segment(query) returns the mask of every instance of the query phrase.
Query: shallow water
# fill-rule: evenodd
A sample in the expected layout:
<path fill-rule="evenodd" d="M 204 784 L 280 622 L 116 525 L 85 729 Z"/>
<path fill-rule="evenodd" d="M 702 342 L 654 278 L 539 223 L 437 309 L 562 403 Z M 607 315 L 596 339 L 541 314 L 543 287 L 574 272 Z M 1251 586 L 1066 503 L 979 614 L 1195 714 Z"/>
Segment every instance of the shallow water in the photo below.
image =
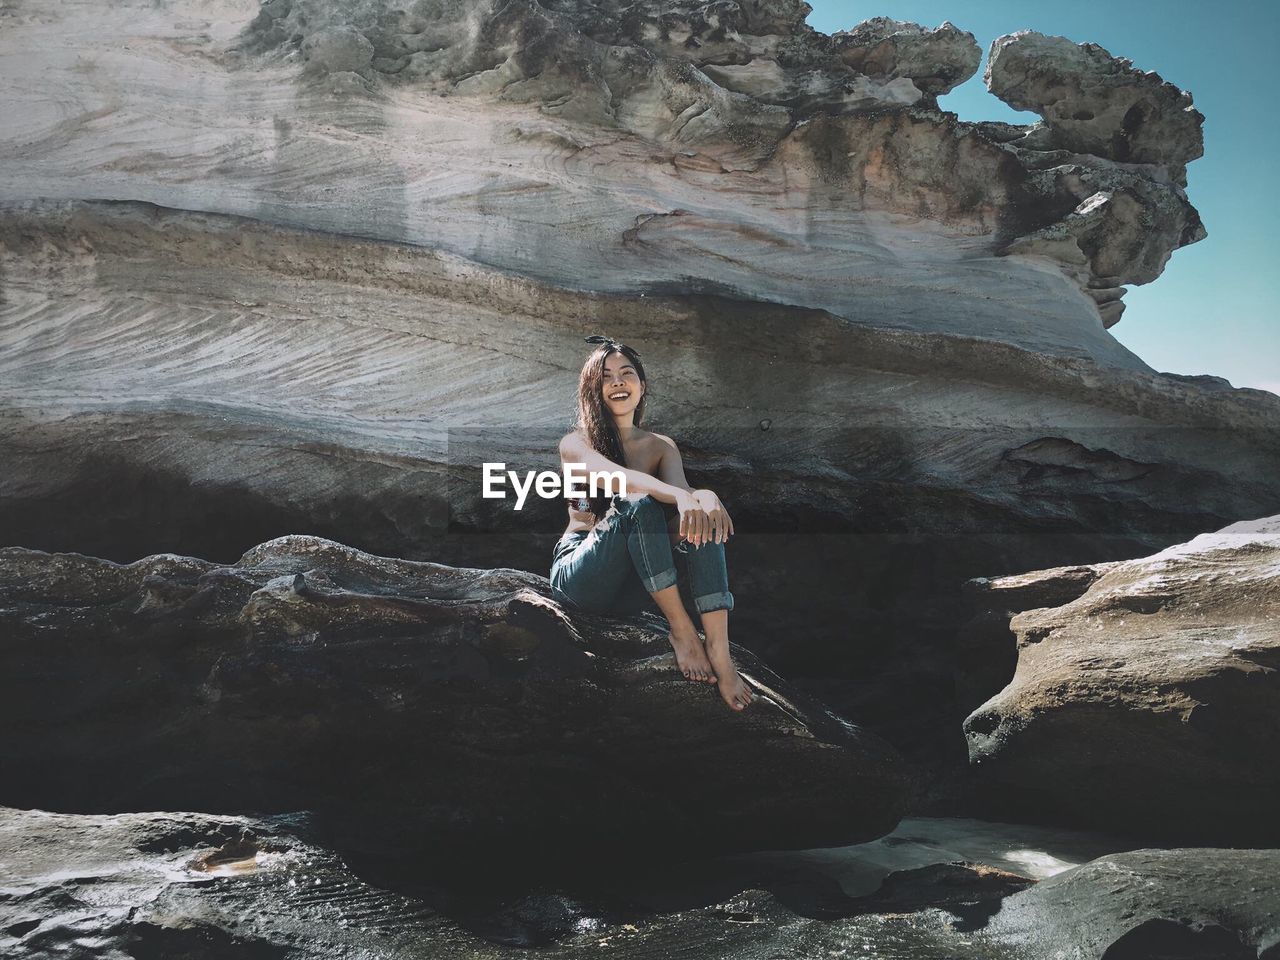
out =
<path fill-rule="evenodd" d="M 929 896 L 942 890 L 963 899 L 965 894 L 946 884 L 909 892 L 888 907 L 859 905 L 856 898 L 875 893 L 890 873 L 955 862 L 996 869 L 1038 881 L 1103 855 L 1141 847 L 1141 843 L 1105 834 L 957 818 L 915 818 L 904 820 L 892 834 L 872 842 L 836 848 L 761 852 L 650 866 L 610 862 L 601 873 L 552 886 L 454 902 L 444 912 L 504 953 L 503 946 L 538 946 L 549 955 L 568 957 L 605 947 L 619 957 L 762 958 L 873 957 L 885 960 L 1004 960 L 1017 957 L 1005 947 L 986 941 L 982 929 L 1001 904 L 997 896 L 979 894 L 956 908 L 930 906 Z M 417 889 L 423 900 L 441 907 L 438 890 Z M 413 883 L 396 885 L 403 894 L 411 891 Z"/>
<path fill-rule="evenodd" d="M 872 842 L 836 848 L 762 852 L 692 861 L 663 869 L 636 872 L 629 880 L 597 885 L 594 893 L 605 902 L 627 901 L 635 912 L 597 912 L 568 893 L 567 901 L 579 911 L 572 931 L 544 951 L 556 956 L 578 956 L 584 948 L 606 948 L 620 957 L 758 958 L 765 960 L 866 957 L 881 960 L 1016 960 L 1017 954 L 985 938 L 982 927 L 1000 901 L 972 910 L 905 906 L 902 912 L 870 912 L 858 915 L 855 899 L 875 892 L 892 872 L 961 861 L 1041 880 L 1103 855 L 1142 847 L 1142 843 L 1107 834 L 959 818 L 913 818 L 904 820 L 892 834 Z"/>
<path fill-rule="evenodd" d="M 847 895 L 855 897 L 874 892 L 888 873 L 940 863 L 962 861 L 994 867 L 1039 881 L 1102 855 L 1141 848 L 1143 843 L 1108 834 L 962 818 L 904 818 L 892 833 L 875 841 L 850 846 L 799 851 L 764 852 L 723 858 L 724 862 L 782 867 L 807 866 L 835 879 Z"/>

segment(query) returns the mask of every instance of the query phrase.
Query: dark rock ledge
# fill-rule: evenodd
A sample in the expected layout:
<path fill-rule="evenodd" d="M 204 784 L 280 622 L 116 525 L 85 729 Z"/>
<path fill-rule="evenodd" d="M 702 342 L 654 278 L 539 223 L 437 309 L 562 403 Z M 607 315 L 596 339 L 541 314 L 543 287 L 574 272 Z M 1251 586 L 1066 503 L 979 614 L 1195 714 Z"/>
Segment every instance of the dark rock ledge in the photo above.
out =
<path fill-rule="evenodd" d="M 378 557 L 314 536 L 285 536 L 257 546 L 230 566 L 165 553 L 123 565 L 74 553 L 54 554 L 22 548 L 0 549 L 0 723 L 8 733 L 0 750 L 5 775 L 0 803 L 82 814 L 171 809 L 219 813 L 314 811 L 336 848 L 368 854 L 501 855 L 599 853 L 664 856 L 847 844 L 887 834 L 902 816 L 906 787 L 898 756 L 888 744 L 798 694 L 744 649 L 734 652 L 757 697 L 745 714 L 733 714 L 710 685 L 695 685 L 678 674 L 661 622 L 648 616 L 623 619 L 572 615 L 551 599 L 546 578 L 510 569 L 470 569 Z"/>

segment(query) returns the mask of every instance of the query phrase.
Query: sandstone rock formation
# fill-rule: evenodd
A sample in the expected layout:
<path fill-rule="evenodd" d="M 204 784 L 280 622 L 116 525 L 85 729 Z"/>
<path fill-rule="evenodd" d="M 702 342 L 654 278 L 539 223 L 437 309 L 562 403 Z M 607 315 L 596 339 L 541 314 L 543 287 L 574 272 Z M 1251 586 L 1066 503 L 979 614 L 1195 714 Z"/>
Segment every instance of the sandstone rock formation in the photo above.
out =
<path fill-rule="evenodd" d="M 1045 118 L 1048 143 L 1054 147 L 1123 162 L 1166 166 L 1177 181 L 1185 186 L 1185 164 L 1203 155 L 1202 116 L 1192 105 L 1191 94 L 1165 81 L 1153 71 L 1137 71 L 1128 59 L 1114 57 L 1096 43 L 1075 44 L 1066 38 L 1023 31 L 998 38 L 991 46 L 984 80 L 990 90 L 1015 109 L 1037 111 Z"/>
<path fill-rule="evenodd" d="M 1057 817 L 1186 840 L 1280 842 L 1275 810 L 1280 806 L 1280 526 L 1280 516 L 1235 524 L 1144 558 L 1105 565 L 1093 580 L 1079 580 L 1080 596 L 1061 605 L 1024 610 L 1009 623 L 1017 638 L 1017 667 L 1011 682 L 964 721 L 974 772 L 999 814 L 1021 818 Z M 1039 576 L 1050 583 L 1063 580 L 1063 571 L 1049 569 Z M 1029 586 L 1038 575 L 1029 574 L 1017 579 Z"/>
<path fill-rule="evenodd" d="M 17 79 L 40 66 L 61 76 L 77 112 L 69 123 L 41 89 L 23 88 L 6 109 L 4 197 L 124 198 L 431 247 L 560 285 L 623 294 L 661 290 L 728 292 L 737 297 L 827 309 L 854 324 L 978 336 L 1133 369 L 1147 368 L 1097 326 L 1119 318 L 1120 285 L 1154 280 L 1172 251 L 1205 235 L 1179 184 L 1141 159 L 1047 150 L 1024 127 L 961 123 L 928 101 L 977 69 L 973 38 L 947 23 L 933 31 L 878 18 L 829 38 L 804 24 L 807 4 L 588 3 L 329 3 L 324 0 L 270 0 L 252 17 L 239 5 L 178 3 L 122 16 L 117 9 L 82 0 L 41 16 L 20 7 L 5 30 L 6 71 Z M 1079 94 L 1062 106 L 1094 111 L 1096 57 L 1078 65 Z M 98 132 L 127 124 L 144 132 L 125 141 Z M 1005 256 L 1020 236 L 1035 244 L 1032 257 Z M 74 18 L 78 30 L 58 29 L 61 17 Z M 1050 245 L 1044 232 L 1071 236 Z"/>
<path fill-rule="evenodd" d="M 816 214 L 815 201 L 837 217 L 874 211 L 908 218 L 871 228 L 859 218 L 835 229 L 849 239 L 870 232 L 880 243 L 929 243 L 918 221 L 934 221 L 952 235 L 942 242 L 967 261 L 976 253 L 961 238 L 985 236 L 986 256 L 1017 252 L 1052 259 L 1093 301 L 1106 326 L 1120 319 L 1122 284 L 1155 280 L 1173 250 L 1206 235 L 1185 194 L 1185 163 L 1201 154 L 1200 114 L 1190 106 L 1190 96 L 1096 47 L 1022 31 L 994 42 L 986 82 L 1021 110 L 1049 105 L 1050 143 L 1022 128 L 961 124 L 936 109 L 936 97 L 974 74 L 980 58 L 975 39 L 948 22 L 934 30 L 880 16 L 829 37 L 803 23 L 810 7 L 799 0 L 767 5 L 643 2 L 414 3 L 402 6 L 383 0 L 349 8 L 318 0 L 271 0 L 245 31 L 237 53 L 305 63 L 303 72 L 342 79 L 332 90 L 413 90 L 536 105 L 542 114 L 679 148 L 705 173 L 746 174 L 742 186 L 785 176 L 784 191 Z M 643 212 L 622 236 L 642 248 L 690 245 L 721 260 L 701 268 L 701 278 L 749 296 L 817 305 L 791 281 L 782 297 L 725 263 L 780 262 L 817 244 L 756 205 L 747 218 L 715 212 L 704 203 Z M 847 297 L 835 311 L 858 322 L 893 323 L 858 309 Z M 1026 330 L 999 332 L 989 325 L 982 334 L 1025 343 Z M 956 319 L 925 318 L 927 329 L 955 330 Z M 1113 344 L 1097 343 L 1116 362 L 1133 365 Z M 672 231 L 665 228 L 667 217 L 696 217 Z M 836 188 L 813 195 L 814 180 Z M 1034 73 L 1039 85 L 1012 82 Z"/>
<path fill-rule="evenodd" d="M 1045 123 L 1026 127 L 984 125 L 984 129 L 1021 153 L 1029 167 L 1049 166 L 1056 171 L 1059 185 L 1070 184 L 1081 203 L 1070 214 L 1014 240 L 1007 249 L 1010 253 L 1039 254 L 1061 261 L 1067 270 L 1087 264 L 1088 270 L 1077 275 L 1095 298 L 1107 327 L 1120 320 L 1123 288 L 1102 278 L 1113 273 L 1119 283 L 1146 283 L 1160 274 L 1171 250 L 1206 236 L 1199 220 L 1186 217 L 1186 164 L 1203 155 L 1202 114 L 1193 107 L 1191 94 L 1163 80 L 1155 71 L 1137 71 L 1128 59 L 1114 57 L 1095 43 L 1076 44 L 1064 37 L 1021 31 L 993 41 L 983 79 L 990 90 L 1013 108 L 1041 113 Z M 1125 236 L 1132 229 L 1152 229 L 1164 239 L 1148 243 L 1140 252 Z"/>
<path fill-rule="evenodd" d="M 759 699 L 742 715 L 730 712 L 712 685 L 688 682 L 675 668 L 664 630 L 651 618 L 571 617 L 551 599 L 545 578 L 514 570 L 474 570 L 374 557 L 320 538 L 298 536 L 262 543 L 231 566 L 165 554 L 122 565 L 74 554 L 49 554 L 17 548 L 0 549 L 0 725 L 13 733 L 0 749 L 5 776 L 0 803 L 84 813 L 163 809 L 219 812 L 312 810 L 326 820 L 345 849 L 518 860 L 526 850 L 571 861 L 575 854 L 629 858 L 680 854 L 843 844 L 888 833 L 902 814 L 906 785 L 901 765 L 890 746 L 794 692 L 744 650 L 737 653 Z"/>
<path fill-rule="evenodd" d="M 1124 284 L 1155 280 L 1175 248 L 1205 236 L 1169 151 L 1166 162 L 1141 162 L 1055 140 L 1051 126 L 961 122 L 932 99 L 976 68 L 971 41 L 959 27 L 922 28 L 875 19 L 829 38 L 804 25 L 805 4 L 427 3 L 193 0 L 127 5 L 73 0 L 7 9 L 0 55 L 0 303 L 0 528 L 5 543 L 127 560 L 168 551 L 231 563 L 251 546 L 285 533 L 312 533 L 384 555 L 544 573 L 564 511 L 541 500 L 524 513 L 479 497 L 479 463 L 545 470 L 569 419 L 583 335 L 602 331 L 634 342 L 650 364 L 653 427 L 679 438 L 691 480 L 722 493 L 741 536 L 730 562 L 739 638 L 775 667 L 915 752 L 965 762 L 952 690 L 959 583 L 972 576 L 1135 556 L 1271 508 L 1280 493 L 1280 399 L 1214 378 L 1157 374 L 1110 336 Z M 1108 97 L 1094 55 L 1079 65 L 1077 113 Z M 1145 123 L 1135 143 L 1153 144 L 1161 128 Z"/>
<path fill-rule="evenodd" d="M 966 715 L 996 694 L 1013 679 L 1018 659 L 1017 635 L 1010 629 L 1010 620 L 1017 613 L 1038 608 L 1058 607 L 1077 599 L 1097 580 L 1122 560 L 1056 568 L 994 578 L 974 578 L 963 585 L 966 599 L 974 612 L 958 632 L 956 638 L 956 702 Z"/>
<path fill-rule="evenodd" d="M 864 21 L 848 31 L 838 31 L 831 37 L 842 60 L 860 74 L 882 81 L 889 81 L 907 78 L 936 106 L 936 97 L 949 91 L 974 75 L 981 58 L 981 51 L 972 34 L 962 31 L 948 21 L 932 31 L 913 23 L 880 16 Z"/>

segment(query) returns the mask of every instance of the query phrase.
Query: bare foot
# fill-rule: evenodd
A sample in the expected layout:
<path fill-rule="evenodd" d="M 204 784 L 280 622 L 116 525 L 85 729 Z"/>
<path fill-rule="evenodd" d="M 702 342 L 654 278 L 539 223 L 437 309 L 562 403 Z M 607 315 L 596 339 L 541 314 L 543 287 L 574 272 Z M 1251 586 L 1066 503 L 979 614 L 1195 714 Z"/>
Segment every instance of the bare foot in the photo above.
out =
<path fill-rule="evenodd" d="M 708 640 L 705 648 L 710 662 L 719 678 L 718 685 L 722 697 L 732 710 L 741 711 L 752 702 L 753 696 L 751 689 L 740 676 L 730 657 L 727 640 L 714 641 Z"/>
<path fill-rule="evenodd" d="M 694 629 L 690 636 L 677 638 L 673 630 L 668 632 L 668 639 L 674 649 L 678 667 L 686 678 L 694 681 L 714 683 L 716 679 L 706 655 L 701 638 Z"/>

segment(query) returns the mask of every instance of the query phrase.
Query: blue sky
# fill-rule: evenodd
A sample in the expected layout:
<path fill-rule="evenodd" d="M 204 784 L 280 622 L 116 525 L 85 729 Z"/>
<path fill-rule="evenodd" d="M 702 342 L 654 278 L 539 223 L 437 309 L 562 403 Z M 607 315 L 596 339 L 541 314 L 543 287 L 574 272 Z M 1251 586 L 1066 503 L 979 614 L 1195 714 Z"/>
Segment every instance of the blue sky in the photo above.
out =
<path fill-rule="evenodd" d="M 1233 385 L 1259 387 L 1280 393 L 1280 272 L 1273 233 L 1280 230 L 1280 186 L 1272 182 L 1280 149 L 1280 125 L 1274 118 L 1275 45 L 1280 34 L 1280 4 L 1270 0 L 1224 0 L 1214 3 L 1182 3 L 1165 0 L 1079 0 L 1069 3 L 1036 0 L 886 0 L 869 3 L 846 0 L 811 0 L 810 26 L 829 34 L 877 15 L 936 27 L 946 20 L 973 34 L 984 52 L 976 76 L 939 99 L 940 106 L 964 119 L 1034 123 L 1037 114 L 1012 110 L 986 90 L 981 78 L 990 44 L 998 36 L 1024 29 L 1100 44 L 1114 56 L 1128 57 L 1139 70 L 1155 70 L 1163 79 L 1191 93 L 1204 119 L 1205 155 L 1188 165 L 1188 197 L 1199 211 L 1209 236 L 1173 253 L 1162 275 L 1150 284 L 1128 287 L 1124 317 L 1109 331 L 1155 369 L 1188 374 L 1211 374 L 1227 378 Z"/>

